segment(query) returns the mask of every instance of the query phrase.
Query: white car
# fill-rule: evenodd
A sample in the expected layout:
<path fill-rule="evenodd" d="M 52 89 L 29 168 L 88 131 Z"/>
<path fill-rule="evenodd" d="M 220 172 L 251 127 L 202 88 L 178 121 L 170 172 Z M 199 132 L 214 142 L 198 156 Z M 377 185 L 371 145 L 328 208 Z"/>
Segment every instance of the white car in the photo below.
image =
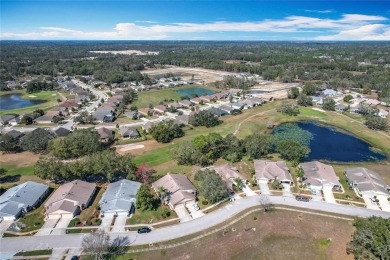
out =
<path fill-rule="evenodd" d="M 193 204 L 194 209 L 198 211 L 199 209 L 200 211 L 200 207 L 195 203 L 196 204 Z"/>

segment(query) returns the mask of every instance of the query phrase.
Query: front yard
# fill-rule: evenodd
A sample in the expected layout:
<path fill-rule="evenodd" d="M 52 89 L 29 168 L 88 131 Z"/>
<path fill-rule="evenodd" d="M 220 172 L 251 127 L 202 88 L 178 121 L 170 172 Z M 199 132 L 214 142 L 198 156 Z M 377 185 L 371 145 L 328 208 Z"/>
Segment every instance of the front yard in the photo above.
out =
<path fill-rule="evenodd" d="M 167 206 L 160 206 L 155 210 L 147 210 L 143 211 L 139 210 L 136 210 L 132 217 L 127 219 L 126 225 L 141 224 L 151 224 L 172 219 L 177 218 L 177 216 L 175 212 L 170 210 Z"/>

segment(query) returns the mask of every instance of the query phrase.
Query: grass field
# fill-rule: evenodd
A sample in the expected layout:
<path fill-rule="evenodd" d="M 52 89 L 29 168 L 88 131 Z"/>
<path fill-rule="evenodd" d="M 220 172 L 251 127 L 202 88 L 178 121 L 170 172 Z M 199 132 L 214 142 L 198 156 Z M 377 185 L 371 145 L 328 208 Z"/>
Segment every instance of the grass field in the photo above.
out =
<path fill-rule="evenodd" d="M 216 90 L 213 88 L 205 86 L 188 85 L 186 86 L 178 87 L 174 88 L 170 88 L 158 90 L 147 91 L 141 92 L 138 93 L 138 99 L 132 104 L 135 105 L 139 108 L 149 107 L 149 104 L 152 104 L 153 106 L 158 105 L 161 101 L 165 103 L 170 103 L 173 101 L 164 102 L 164 100 L 168 100 L 172 99 L 172 100 L 176 101 L 180 100 L 180 95 L 174 91 L 176 90 L 190 88 L 198 87 Z"/>
<path fill-rule="evenodd" d="M 45 100 L 46 102 L 32 106 L 22 108 L 7 110 L 2 110 L 0 111 L 0 115 L 11 113 L 21 114 L 24 113 L 29 113 L 35 110 L 40 109 L 47 110 L 57 105 L 58 104 L 57 99 L 62 97 L 57 93 L 59 92 L 55 91 L 45 91 L 29 94 L 24 90 L 17 90 L 13 91 L 6 91 L 0 92 L 0 95 L 14 94 L 18 93 L 23 95 L 21 97 L 25 99 L 38 100 Z M 36 96 L 34 97 L 29 97 L 31 96 Z"/>
<path fill-rule="evenodd" d="M 187 244 L 170 249 L 153 251 L 140 253 L 127 254 L 119 257 L 116 259 L 354 259 L 351 255 L 346 255 L 346 244 L 349 240 L 354 229 L 350 221 L 343 220 L 322 216 L 318 216 L 305 213 L 300 213 L 282 210 L 278 210 L 266 214 L 262 212 L 254 213 L 245 218 L 222 231 Z"/>

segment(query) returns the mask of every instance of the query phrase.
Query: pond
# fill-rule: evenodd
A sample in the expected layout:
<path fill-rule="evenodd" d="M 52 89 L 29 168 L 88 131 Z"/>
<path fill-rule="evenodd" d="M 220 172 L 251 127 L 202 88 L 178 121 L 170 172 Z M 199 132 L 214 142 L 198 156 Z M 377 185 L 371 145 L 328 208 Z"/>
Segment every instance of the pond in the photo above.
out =
<path fill-rule="evenodd" d="M 176 94 L 177 93 L 181 96 L 187 96 L 192 98 L 193 97 L 197 95 L 197 96 L 210 95 L 215 93 L 215 91 L 208 89 L 206 89 L 198 87 L 192 87 L 194 88 L 190 88 L 175 90 Z"/>
<path fill-rule="evenodd" d="M 351 162 L 372 161 L 385 160 L 387 156 L 372 150 L 370 144 L 356 137 L 346 133 L 338 131 L 334 128 L 317 124 L 309 121 L 310 122 L 300 122 L 296 123 L 298 127 L 311 133 L 313 138 L 310 141 L 310 147 L 311 151 L 307 159 L 308 160 L 323 160 L 343 162 Z"/>
<path fill-rule="evenodd" d="M 17 93 L 15 94 L 9 94 L 0 96 L 0 110 L 7 110 L 21 108 L 32 106 L 45 102 L 45 100 L 35 100 L 25 99 L 21 97 L 22 95 Z"/>

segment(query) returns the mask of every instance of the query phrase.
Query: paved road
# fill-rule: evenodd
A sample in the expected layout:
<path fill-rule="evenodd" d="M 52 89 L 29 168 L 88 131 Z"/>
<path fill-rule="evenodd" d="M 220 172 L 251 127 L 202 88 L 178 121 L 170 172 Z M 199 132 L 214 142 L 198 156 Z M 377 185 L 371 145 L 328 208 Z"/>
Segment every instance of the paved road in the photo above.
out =
<path fill-rule="evenodd" d="M 112 238 L 119 236 L 128 236 L 133 245 L 140 245 L 159 242 L 174 239 L 209 229 L 216 225 L 225 221 L 244 210 L 254 206 L 259 205 L 258 200 L 259 196 L 251 196 L 236 201 L 218 210 L 197 219 L 187 222 L 164 228 L 157 229 L 148 234 L 143 234 L 139 235 L 135 232 L 117 233 L 111 233 Z M 80 248 L 84 234 L 69 234 L 67 235 L 60 235 L 8 238 L 4 238 L 0 239 L 0 252 L 13 252 L 52 248 Z M 296 201 L 294 198 L 278 196 L 270 196 L 271 203 L 297 207 L 305 209 L 309 209 L 352 216 L 368 217 L 374 215 L 386 218 L 390 218 L 390 213 L 388 212 L 374 210 L 338 204 L 331 204 L 319 201 L 303 202 Z"/>

